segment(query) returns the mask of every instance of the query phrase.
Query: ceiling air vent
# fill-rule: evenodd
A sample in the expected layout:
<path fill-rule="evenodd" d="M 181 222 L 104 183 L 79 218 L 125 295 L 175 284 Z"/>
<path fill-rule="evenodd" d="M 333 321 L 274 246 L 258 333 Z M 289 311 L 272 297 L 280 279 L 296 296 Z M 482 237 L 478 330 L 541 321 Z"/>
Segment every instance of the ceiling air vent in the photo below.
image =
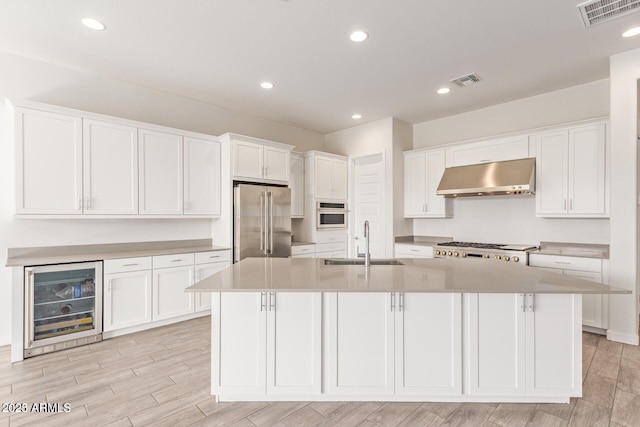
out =
<path fill-rule="evenodd" d="M 476 83 L 480 81 L 481 80 L 479 76 L 478 75 L 474 73 L 469 73 L 471 74 L 464 75 L 451 80 L 449 80 L 459 86 L 463 87 L 471 85 Z"/>
<path fill-rule="evenodd" d="M 640 0 L 590 0 L 577 5 L 586 28 L 621 17 L 640 10 Z"/>

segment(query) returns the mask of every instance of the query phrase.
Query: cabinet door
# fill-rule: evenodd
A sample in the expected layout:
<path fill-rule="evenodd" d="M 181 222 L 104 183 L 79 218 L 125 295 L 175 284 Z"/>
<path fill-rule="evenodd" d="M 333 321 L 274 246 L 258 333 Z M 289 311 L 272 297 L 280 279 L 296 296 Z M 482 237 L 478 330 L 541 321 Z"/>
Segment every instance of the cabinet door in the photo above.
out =
<path fill-rule="evenodd" d="M 82 118 L 60 114 L 17 108 L 16 113 L 16 214 L 82 214 Z"/>
<path fill-rule="evenodd" d="M 423 217 L 426 213 L 426 197 L 427 191 L 426 156 L 425 152 L 405 154 L 404 159 L 404 217 Z"/>
<path fill-rule="evenodd" d="M 536 144 L 536 211 L 537 215 L 552 214 L 566 214 L 568 206 L 568 131 L 557 131 L 533 136 Z"/>
<path fill-rule="evenodd" d="M 526 328 L 527 351 L 526 360 L 527 383 L 526 392 L 527 396 L 581 396 L 582 387 L 582 346 L 581 317 L 581 296 L 568 294 L 539 294 L 528 296 L 528 306 Z"/>
<path fill-rule="evenodd" d="M 322 363 L 321 342 L 322 338 L 321 327 L 321 293 L 293 292 L 271 292 L 268 296 L 267 329 L 267 373 L 266 393 L 271 394 L 319 394 L 321 390 L 321 369 Z"/>
<path fill-rule="evenodd" d="M 568 212 L 575 214 L 605 214 L 605 167 L 606 163 L 605 130 L 605 124 L 595 125 L 569 129 L 569 164 L 568 168 L 569 176 L 569 201 Z"/>
<path fill-rule="evenodd" d="M 263 146 L 264 178 L 270 180 L 289 181 L 290 165 L 290 152 L 291 151 L 268 146 Z"/>
<path fill-rule="evenodd" d="M 139 210 L 140 214 L 183 214 L 183 157 L 182 136 L 140 129 L 139 134 L 139 187 L 140 195 Z"/>
<path fill-rule="evenodd" d="M 321 199 L 329 199 L 333 198 L 332 181 L 332 163 L 331 159 L 320 157 L 315 157 L 315 187 L 316 193 L 315 197 Z"/>
<path fill-rule="evenodd" d="M 525 158 L 528 157 L 528 140 L 526 136 L 515 136 L 515 137 L 496 140 L 464 144 L 447 149 L 447 167 L 509 160 Z"/>
<path fill-rule="evenodd" d="M 603 316 L 602 303 L 603 295 L 599 294 L 584 294 L 581 296 L 582 300 L 582 324 L 588 326 L 600 328 L 604 328 L 603 321 Z M 602 274 L 598 273 L 577 271 L 565 270 L 564 273 L 565 275 L 582 279 L 602 283 Z"/>
<path fill-rule="evenodd" d="M 395 326 L 395 393 L 403 395 L 415 394 L 444 396 L 445 395 L 462 395 L 461 314 L 461 294 L 435 293 L 398 293 L 396 297 Z"/>
<path fill-rule="evenodd" d="M 111 215 L 116 214 L 138 214 L 138 151 L 137 128 L 110 123 L 91 120 L 84 120 L 83 127 L 84 189 L 84 214 L 90 214 Z"/>
<path fill-rule="evenodd" d="M 394 339 L 393 314 L 390 293 L 325 293 L 325 300 L 327 307 L 327 331 L 326 335 L 328 370 L 328 380 L 327 387 L 328 393 L 337 395 L 362 394 L 390 395 L 394 393 Z"/>
<path fill-rule="evenodd" d="M 331 160 L 332 178 L 332 197 L 336 199 L 347 200 L 348 194 L 348 169 L 347 162 L 342 160 Z"/>
<path fill-rule="evenodd" d="M 104 299 L 104 332 L 152 322 L 152 275 L 151 270 L 105 274 L 106 285 Z"/>
<path fill-rule="evenodd" d="M 266 297 L 264 293 L 258 292 L 224 292 L 212 294 L 212 394 L 218 395 L 231 394 L 260 395 L 265 394 L 266 368 Z"/>
<path fill-rule="evenodd" d="M 233 141 L 233 176 L 248 178 L 255 178 L 262 179 L 263 177 L 264 166 L 263 161 L 263 145 L 240 141 Z"/>
<path fill-rule="evenodd" d="M 466 294 L 468 311 L 467 321 L 468 337 L 468 349 L 469 395 L 518 396 L 525 394 L 526 366 L 525 313 L 523 307 L 523 294 L 490 294 Z"/>
<path fill-rule="evenodd" d="M 291 216 L 294 218 L 304 218 L 304 213 L 305 182 L 304 177 L 305 172 L 304 167 L 304 159 L 301 155 L 291 154 L 290 182 L 291 196 Z"/>
<path fill-rule="evenodd" d="M 184 137 L 184 200 L 185 204 L 184 213 L 188 215 L 220 215 L 220 173 L 221 163 L 219 142 Z"/>
<path fill-rule="evenodd" d="M 434 150 L 426 153 L 426 184 L 427 182 L 425 212 L 427 216 L 434 217 L 443 217 L 448 215 L 448 206 L 450 202 L 442 196 L 437 195 L 437 189 L 445 169 L 445 150 Z"/>
<path fill-rule="evenodd" d="M 227 261 L 221 262 L 199 264 L 195 266 L 195 281 L 197 282 L 203 280 L 212 275 L 224 269 L 230 265 Z M 198 312 L 212 309 L 211 308 L 211 292 L 199 292 L 195 294 L 195 311 Z"/>
<path fill-rule="evenodd" d="M 190 292 L 185 292 L 185 288 L 189 286 L 193 283 L 193 266 L 184 266 L 180 267 L 162 268 L 153 270 L 153 321 L 173 318 L 177 316 L 194 313 L 194 294 Z"/>

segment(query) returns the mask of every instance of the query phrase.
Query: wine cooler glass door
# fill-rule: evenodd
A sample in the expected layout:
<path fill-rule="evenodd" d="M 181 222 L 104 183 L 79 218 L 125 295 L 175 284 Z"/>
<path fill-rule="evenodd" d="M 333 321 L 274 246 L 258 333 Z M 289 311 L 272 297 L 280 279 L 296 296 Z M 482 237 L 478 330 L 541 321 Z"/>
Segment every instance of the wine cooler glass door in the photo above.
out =
<path fill-rule="evenodd" d="M 102 262 L 83 263 L 48 266 L 29 267 L 25 269 L 25 292 L 25 349 L 45 346 L 69 340 L 102 333 Z"/>

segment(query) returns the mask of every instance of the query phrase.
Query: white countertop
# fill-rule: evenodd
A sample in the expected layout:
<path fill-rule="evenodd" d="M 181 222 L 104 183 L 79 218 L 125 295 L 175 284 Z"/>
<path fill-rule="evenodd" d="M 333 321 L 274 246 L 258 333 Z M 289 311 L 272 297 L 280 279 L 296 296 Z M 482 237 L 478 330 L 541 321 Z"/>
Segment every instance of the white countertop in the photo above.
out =
<path fill-rule="evenodd" d="M 191 292 L 244 291 L 368 292 L 449 292 L 472 293 L 537 293 L 588 294 L 631 293 L 626 290 L 516 264 L 487 262 L 483 259 L 450 259 L 442 258 L 420 259 L 399 259 L 406 265 L 394 266 L 370 266 L 367 274 L 364 265 L 324 265 L 324 259 L 296 258 L 247 258 L 187 288 Z"/>

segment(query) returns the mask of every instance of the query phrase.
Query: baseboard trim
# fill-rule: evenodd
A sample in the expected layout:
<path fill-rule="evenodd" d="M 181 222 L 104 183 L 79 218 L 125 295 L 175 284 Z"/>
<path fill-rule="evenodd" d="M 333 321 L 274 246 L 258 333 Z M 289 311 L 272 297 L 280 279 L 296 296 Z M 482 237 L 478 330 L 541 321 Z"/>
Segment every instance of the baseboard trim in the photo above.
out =
<path fill-rule="evenodd" d="M 630 334 L 618 332 L 610 330 L 607 330 L 606 338 L 609 340 L 636 346 L 640 345 L 640 337 L 637 335 Z"/>

